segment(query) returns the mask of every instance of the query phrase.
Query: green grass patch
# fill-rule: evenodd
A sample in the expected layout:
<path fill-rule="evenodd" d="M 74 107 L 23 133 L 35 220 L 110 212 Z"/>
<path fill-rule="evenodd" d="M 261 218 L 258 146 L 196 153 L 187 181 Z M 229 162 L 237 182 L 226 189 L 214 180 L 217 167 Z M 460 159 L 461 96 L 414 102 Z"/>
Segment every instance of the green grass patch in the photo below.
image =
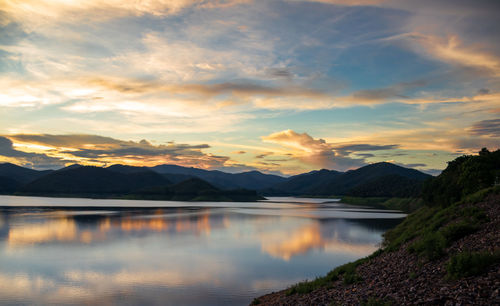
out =
<path fill-rule="evenodd" d="M 453 242 L 458 240 L 464 237 L 477 231 L 479 227 L 479 224 L 474 224 L 470 222 L 463 220 L 457 223 L 451 224 L 441 229 L 440 231 L 445 239 L 447 246 L 450 246 Z"/>
<path fill-rule="evenodd" d="M 412 212 L 423 206 L 423 200 L 418 198 L 400 198 L 392 197 L 394 198 L 384 197 L 358 197 L 346 196 L 341 198 L 341 202 L 346 204 L 355 205 L 366 206 L 383 209 L 399 210 L 408 213 Z"/>
<path fill-rule="evenodd" d="M 491 186 L 493 187 L 486 188 L 478 191 L 472 194 L 466 196 L 459 202 L 462 203 L 476 203 L 482 201 L 487 198 L 490 194 L 500 194 L 500 186 Z"/>
<path fill-rule="evenodd" d="M 385 250 L 390 251 L 397 250 L 401 245 L 414 239 L 417 240 L 409 246 L 409 251 L 417 254 L 430 260 L 436 259 L 444 255 L 445 248 L 453 243 L 453 242 L 477 231 L 482 224 L 489 221 L 484 211 L 477 207 L 459 207 L 464 203 L 459 202 L 445 208 L 424 206 L 408 216 L 404 221 L 393 229 L 388 231 L 384 235 L 384 240 L 383 245 Z"/>
<path fill-rule="evenodd" d="M 363 306 L 391 306 L 392 304 L 392 302 L 383 299 L 379 299 L 374 297 L 371 297 L 366 300 L 361 302 L 360 304 Z"/>
<path fill-rule="evenodd" d="M 500 251 L 496 251 L 494 254 L 483 252 L 463 252 L 455 255 L 450 258 L 447 264 L 447 274 L 448 278 L 452 279 L 456 279 L 464 277 L 473 276 L 481 274 L 486 271 L 488 267 L 496 263 L 500 263 Z"/>
<path fill-rule="evenodd" d="M 414 243 L 408 249 L 410 253 L 416 253 L 420 255 L 425 257 L 430 260 L 438 259 L 445 254 L 446 239 L 444 237 L 441 233 L 437 232 L 438 233 L 426 233 L 425 236 L 418 240 Z"/>
<path fill-rule="evenodd" d="M 343 284 L 347 285 L 360 282 L 362 281 L 362 277 L 356 273 L 356 268 L 360 265 L 377 256 L 383 252 L 382 250 L 378 250 L 369 256 L 358 260 L 357 261 L 348 263 L 338 267 L 331 271 L 326 275 L 322 277 L 319 277 L 311 281 L 305 281 L 294 285 L 287 290 L 287 295 L 300 294 L 304 294 L 309 293 L 317 289 L 322 287 L 326 287 L 334 282 L 338 280 L 342 277 L 343 279 Z"/>

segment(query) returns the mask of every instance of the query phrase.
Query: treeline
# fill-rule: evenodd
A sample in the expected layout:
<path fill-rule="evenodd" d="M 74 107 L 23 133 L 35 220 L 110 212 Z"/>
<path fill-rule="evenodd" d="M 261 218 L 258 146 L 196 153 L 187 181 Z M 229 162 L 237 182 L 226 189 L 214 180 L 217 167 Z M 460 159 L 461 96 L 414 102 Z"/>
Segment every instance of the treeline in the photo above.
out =
<path fill-rule="evenodd" d="M 467 155 L 459 157 L 449 163 L 446 169 L 437 177 L 430 179 L 425 182 L 423 187 L 422 196 L 426 204 L 432 206 L 440 205 L 443 206 L 448 206 L 463 199 L 467 196 L 483 189 L 495 186 L 500 184 L 500 149 L 495 151 L 491 152 L 484 148 L 476 155 Z"/>

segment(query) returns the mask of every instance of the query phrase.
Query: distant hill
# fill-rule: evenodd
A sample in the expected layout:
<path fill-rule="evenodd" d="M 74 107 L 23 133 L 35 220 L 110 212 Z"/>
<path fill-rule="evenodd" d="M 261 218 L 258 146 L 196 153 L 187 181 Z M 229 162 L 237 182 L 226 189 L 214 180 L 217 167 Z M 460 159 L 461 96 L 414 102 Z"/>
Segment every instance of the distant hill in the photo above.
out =
<path fill-rule="evenodd" d="M 128 193 L 142 188 L 154 186 L 170 184 L 171 182 L 161 175 L 150 170 L 146 169 L 136 172 L 124 173 L 107 168 L 103 168 L 91 166 L 81 166 L 79 167 L 65 168 L 51 173 L 27 184 L 20 189 L 21 193 L 51 195 L 49 194 L 60 195 L 111 195 Z M 125 168 L 117 167 L 115 170 L 122 170 Z M 125 172 L 132 169 L 126 169 Z"/>
<path fill-rule="evenodd" d="M 39 171 L 30 169 L 15 165 L 11 163 L 2 163 L 0 166 L 0 176 L 8 178 L 12 180 L 16 181 L 21 184 L 25 184 L 45 175 L 50 173 L 54 170 Z"/>
<path fill-rule="evenodd" d="M 348 195 L 363 194 L 363 196 L 375 196 L 384 194 L 392 196 L 412 196 L 412 194 L 399 194 L 394 191 L 395 188 L 404 192 L 406 187 L 404 185 L 410 186 L 421 183 L 432 176 L 421 172 L 417 170 L 406 168 L 385 162 L 381 162 L 362 167 L 358 169 L 349 171 L 339 176 L 338 176 L 318 187 L 310 190 L 313 194 L 322 195 Z M 420 192 L 421 186 L 415 190 L 413 196 L 417 196 Z M 397 186 L 392 185 L 400 179 L 402 180 Z M 374 193 L 368 191 L 375 191 L 374 186 L 376 186 L 376 192 Z"/>
<path fill-rule="evenodd" d="M 115 164 L 106 168 L 107 169 L 116 172 L 126 174 L 134 173 L 147 172 L 151 171 L 149 168 L 145 167 L 128 166 L 128 165 Z"/>
<path fill-rule="evenodd" d="M 418 196 L 421 190 L 423 182 L 432 176 L 416 170 L 406 168 L 385 162 L 381 162 L 368 165 L 355 170 L 351 170 L 344 173 L 325 169 L 291 177 L 287 181 L 275 185 L 268 189 L 263 191 L 264 194 L 303 195 L 316 196 L 339 196 L 343 195 L 364 196 L 377 197 L 375 196 L 396 197 L 405 197 Z"/>
<path fill-rule="evenodd" d="M 419 197 L 424 181 L 431 176 L 416 170 L 402 167 L 389 163 L 382 162 L 365 166 L 358 169 L 345 172 L 324 169 L 296 175 L 288 178 L 252 171 L 235 174 L 173 165 L 160 165 L 153 167 L 137 167 L 117 164 L 104 168 L 76 164 L 54 171 L 37 171 L 10 164 L 0 164 L 0 193 L 8 194 L 16 192 L 24 194 L 43 195 L 106 196 L 126 195 L 154 187 L 168 187 L 171 192 L 172 184 L 181 189 L 183 181 L 191 181 L 189 189 L 201 188 L 193 185 L 193 179 L 203 180 L 215 189 L 214 194 L 222 195 L 221 190 L 249 195 L 242 190 L 257 190 L 261 195 L 300 196 L 346 196 L 369 197 Z M 211 190 L 209 187 L 201 190 Z"/>
<path fill-rule="evenodd" d="M 284 181 L 274 185 L 272 187 L 262 190 L 261 189 L 262 194 L 279 196 L 280 195 L 303 195 L 310 194 L 311 190 L 317 189 L 323 184 L 334 179 L 343 174 L 344 173 L 333 170 L 329 170 L 324 169 L 320 170 L 317 170 L 289 177 L 289 178 Z"/>
<path fill-rule="evenodd" d="M 170 186 L 162 186 L 147 188 L 134 192 L 126 197 L 136 199 L 134 198 L 157 200 L 192 201 L 254 201 L 262 199 L 255 191 L 243 189 L 231 190 L 220 190 L 209 183 L 198 178 L 192 178 Z"/>
<path fill-rule="evenodd" d="M 275 175 L 266 174 L 256 171 L 252 171 L 233 174 L 215 170 L 207 170 L 189 167 L 185 167 L 174 165 L 158 165 L 149 169 L 165 175 L 170 179 L 169 175 L 183 175 L 189 177 L 194 177 L 202 179 L 221 189 L 232 189 L 243 188 L 257 190 L 268 188 L 278 183 L 286 180 L 286 178 Z"/>
<path fill-rule="evenodd" d="M 10 193 L 14 192 L 23 185 L 19 182 L 15 180 L 5 176 L 0 176 L 0 194 L 5 193 Z"/>

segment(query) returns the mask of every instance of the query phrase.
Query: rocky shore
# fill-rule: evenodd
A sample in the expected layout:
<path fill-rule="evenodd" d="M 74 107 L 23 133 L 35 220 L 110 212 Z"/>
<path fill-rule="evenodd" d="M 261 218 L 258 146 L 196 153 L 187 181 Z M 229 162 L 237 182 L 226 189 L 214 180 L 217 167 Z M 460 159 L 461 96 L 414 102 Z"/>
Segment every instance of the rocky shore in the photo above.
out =
<path fill-rule="evenodd" d="M 344 275 L 340 275 L 338 279 L 307 293 L 294 293 L 289 289 L 269 294 L 255 299 L 253 304 L 268 305 L 500 305 L 500 265 L 497 261 L 480 274 L 475 276 L 461 277 L 457 279 L 451 278 L 447 274 L 447 264 L 452 256 L 464 251 L 481 252 L 492 254 L 499 251 L 500 245 L 500 194 L 490 196 L 478 203 L 472 204 L 463 204 L 460 208 L 477 207 L 484 211 L 488 218 L 475 232 L 455 241 L 446 248 L 443 256 L 436 259 L 430 260 L 411 252 L 410 247 L 414 241 L 409 241 L 403 244 L 395 251 L 386 251 L 362 264 L 356 268 L 356 274 L 360 276 L 360 280 L 354 283 L 346 284 L 343 280 Z"/>

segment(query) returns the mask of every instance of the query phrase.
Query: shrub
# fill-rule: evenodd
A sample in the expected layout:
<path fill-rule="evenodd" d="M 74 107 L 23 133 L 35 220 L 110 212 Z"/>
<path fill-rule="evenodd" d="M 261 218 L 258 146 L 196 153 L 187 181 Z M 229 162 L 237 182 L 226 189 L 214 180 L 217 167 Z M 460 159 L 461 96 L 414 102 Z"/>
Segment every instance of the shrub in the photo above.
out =
<path fill-rule="evenodd" d="M 486 271 L 489 266 L 500 261 L 500 252 L 498 251 L 493 254 L 488 253 L 484 252 L 463 252 L 458 254 L 451 257 L 447 264 L 447 273 L 449 278 L 455 279 L 463 277 L 472 276 L 478 275 Z"/>
<path fill-rule="evenodd" d="M 384 300 L 375 298 L 374 297 L 367 298 L 369 299 L 362 302 L 361 303 L 362 306 L 389 306 L 393 304 L 389 301 Z"/>
<path fill-rule="evenodd" d="M 432 260 L 439 258 L 445 253 L 444 250 L 446 243 L 446 241 L 442 234 L 438 232 L 427 234 L 409 247 L 409 251 L 417 253 L 417 254 L 425 256 L 427 259 Z"/>
<path fill-rule="evenodd" d="M 461 221 L 461 222 L 453 224 L 451 224 L 441 229 L 441 232 L 445 239 L 448 246 L 453 242 L 459 240 L 459 239 L 477 231 L 479 226 L 475 224 L 472 224 L 466 221 Z"/>

